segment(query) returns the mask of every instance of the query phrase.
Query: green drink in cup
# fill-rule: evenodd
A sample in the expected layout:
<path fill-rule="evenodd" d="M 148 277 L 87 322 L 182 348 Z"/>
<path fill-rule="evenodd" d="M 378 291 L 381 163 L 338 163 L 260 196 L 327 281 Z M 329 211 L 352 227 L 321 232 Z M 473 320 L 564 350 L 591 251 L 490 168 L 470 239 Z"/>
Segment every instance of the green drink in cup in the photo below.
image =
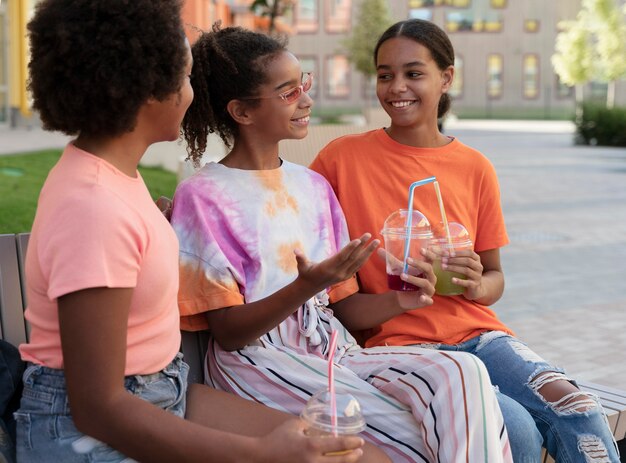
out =
<path fill-rule="evenodd" d="M 465 275 L 443 269 L 441 257 L 446 256 L 454 256 L 456 251 L 472 249 L 473 245 L 468 232 L 463 225 L 455 222 L 448 222 L 449 235 L 448 237 L 443 224 L 435 231 L 435 236 L 431 242 L 431 250 L 438 256 L 433 263 L 433 270 L 437 278 L 435 289 L 436 294 L 446 296 L 461 295 L 464 291 L 464 287 L 453 283 L 451 278 L 466 279 Z"/>

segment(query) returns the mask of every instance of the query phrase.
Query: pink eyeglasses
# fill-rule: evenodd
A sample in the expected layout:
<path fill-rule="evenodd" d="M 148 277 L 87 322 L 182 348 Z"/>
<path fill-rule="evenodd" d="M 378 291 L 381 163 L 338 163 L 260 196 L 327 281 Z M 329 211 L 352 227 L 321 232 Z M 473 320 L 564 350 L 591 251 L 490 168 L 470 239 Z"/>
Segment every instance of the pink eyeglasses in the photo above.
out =
<path fill-rule="evenodd" d="M 277 95 L 265 96 L 242 98 L 240 99 L 250 100 L 276 98 L 276 97 L 280 98 L 288 104 L 296 102 L 300 97 L 304 93 L 308 93 L 312 87 L 313 79 L 313 73 L 307 72 L 302 74 L 301 84 Z"/>

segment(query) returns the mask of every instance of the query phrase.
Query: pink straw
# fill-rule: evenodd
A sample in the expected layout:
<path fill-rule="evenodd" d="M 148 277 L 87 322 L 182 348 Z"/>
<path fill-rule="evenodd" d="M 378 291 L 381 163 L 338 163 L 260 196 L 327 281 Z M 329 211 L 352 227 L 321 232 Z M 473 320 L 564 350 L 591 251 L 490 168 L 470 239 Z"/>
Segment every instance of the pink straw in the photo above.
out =
<path fill-rule="evenodd" d="M 338 333 L 337 330 L 332 330 L 330 340 L 328 360 L 328 387 L 330 396 L 331 418 L 331 422 L 334 436 L 338 436 L 337 429 L 337 412 L 336 397 L 334 379 L 334 375 L 333 360 L 337 343 L 337 337 Z"/>

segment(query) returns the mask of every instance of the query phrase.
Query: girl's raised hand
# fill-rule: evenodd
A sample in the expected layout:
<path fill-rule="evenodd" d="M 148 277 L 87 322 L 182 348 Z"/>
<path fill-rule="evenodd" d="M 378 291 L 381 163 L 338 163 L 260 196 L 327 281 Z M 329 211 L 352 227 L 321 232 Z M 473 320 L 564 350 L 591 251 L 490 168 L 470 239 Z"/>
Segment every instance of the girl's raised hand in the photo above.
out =
<path fill-rule="evenodd" d="M 298 249 L 294 250 L 298 267 L 299 279 L 315 288 L 317 292 L 321 290 L 352 277 L 369 258 L 374 251 L 380 244 L 380 240 L 377 239 L 370 241 L 372 234 L 366 233 L 358 239 L 353 240 L 333 256 L 318 263 L 313 263 L 307 260 L 306 256 Z"/>
<path fill-rule="evenodd" d="M 308 437 L 305 433 L 306 425 L 300 420 L 295 419 L 287 421 L 266 436 L 260 439 L 260 450 L 258 463 L 291 463 L 295 462 L 310 463 L 353 463 L 359 461 L 363 453 L 361 448 L 364 443 L 363 439 L 357 436 L 341 437 Z M 329 453 L 347 451 L 349 452 L 343 455 L 325 455 Z"/>

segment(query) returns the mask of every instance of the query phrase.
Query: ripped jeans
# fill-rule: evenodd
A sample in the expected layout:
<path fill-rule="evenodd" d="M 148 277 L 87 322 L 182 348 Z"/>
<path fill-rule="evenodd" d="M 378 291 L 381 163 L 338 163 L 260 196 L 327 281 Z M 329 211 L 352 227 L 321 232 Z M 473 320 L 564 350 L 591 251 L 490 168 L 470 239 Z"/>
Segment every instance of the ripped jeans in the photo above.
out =
<path fill-rule="evenodd" d="M 20 408 L 14 415 L 17 422 L 17 459 L 22 462 L 35 463 L 53 462 L 74 463 L 107 462 L 128 463 L 135 462 L 109 446 L 78 431 L 74 423 L 70 412 L 63 370 L 53 369 L 37 365 L 29 364 L 24 374 L 24 387 Z M 128 392 L 178 416 L 183 417 L 185 412 L 188 367 L 182 360 L 180 352 L 164 369 L 154 374 L 129 376 L 125 377 L 125 387 Z"/>
<path fill-rule="evenodd" d="M 433 345 L 432 347 L 442 350 L 468 352 L 474 354 L 484 362 L 494 385 L 499 391 L 498 398 L 507 428 L 515 463 L 540 463 L 541 442 L 557 463 L 619 463 L 619 453 L 602 408 L 595 397 L 585 393 L 577 393 L 558 402 L 549 403 L 536 391 L 542 386 L 554 380 L 565 379 L 575 385 L 574 381 L 564 375 L 564 371 L 549 364 L 516 338 L 502 332 L 490 331 L 458 345 Z M 533 418 L 535 426 L 529 430 L 529 424 Z M 575 410 L 577 406 L 588 410 L 582 412 Z"/>

